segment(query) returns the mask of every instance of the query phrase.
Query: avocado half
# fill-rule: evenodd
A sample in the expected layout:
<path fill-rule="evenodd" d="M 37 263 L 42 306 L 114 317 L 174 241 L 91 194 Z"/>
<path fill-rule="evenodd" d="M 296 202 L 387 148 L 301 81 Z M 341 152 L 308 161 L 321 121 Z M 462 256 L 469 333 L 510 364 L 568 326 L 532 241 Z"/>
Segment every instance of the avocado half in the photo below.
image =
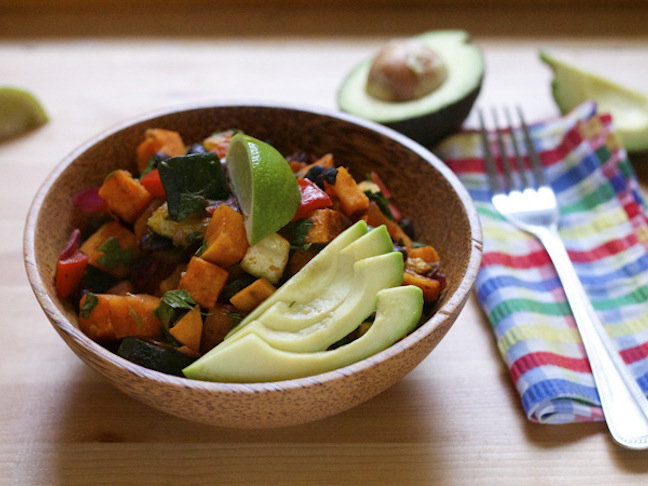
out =
<path fill-rule="evenodd" d="M 410 101 L 394 102 L 383 101 L 368 94 L 366 87 L 368 75 L 373 57 L 366 60 L 353 69 L 344 81 L 337 94 L 337 101 L 339 109 L 345 112 L 380 123 L 394 129 L 427 146 L 432 146 L 448 135 L 458 130 L 468 115 L 481 89 L 485 68 L 483 55 L 480 49 L 472 43 L 467 32 L 460 30 L 429 31 L 415 37 L 436 51 L 445 63 L 448 71 L 446 80 L 440 87 L 428 94 Z"/>
<path fill-rule="evenodd" d="M 547 52 L 540 52 L 540 59 L 552 69 L 554 77 L 552 83 L 552 94 L 560 110 L 564 114 L 584 102 L 591 99 L 596 101 L 600 112 L 607 112 L 612 114 L 614 126 L 626 149 L 630 152 L 643 152 L 648 151 L 648 97 L 642 94 L 603 78 L 591 72 L 575 67 Z"/>

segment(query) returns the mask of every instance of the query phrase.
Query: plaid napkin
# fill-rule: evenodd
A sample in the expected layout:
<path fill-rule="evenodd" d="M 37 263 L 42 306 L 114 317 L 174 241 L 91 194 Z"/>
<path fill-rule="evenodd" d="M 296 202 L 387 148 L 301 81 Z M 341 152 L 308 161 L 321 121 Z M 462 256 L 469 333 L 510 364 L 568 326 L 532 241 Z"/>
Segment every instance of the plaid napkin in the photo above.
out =
<path fill-rule="evenodd" d="M 623 149 L 614 134 L 610 115 L 597 114 L 595 103 L 585 103 L 564 117 L 535 124 L 530 127 L 534 144 L 545 166 L 545 173 L 557 196 L 561 212 L 560 233 L 579 276 L 607 331 L 644 392 L 648 395 L 648 210 L 639 192 L 636 177 Z M 524 409 L 530 421 L 555 424 L 603 419 L 600 403 L 586 356 L 561 284 L 546 252 L 537 240 L 509 224 L 496 211 L 490 202 L 479 133 L 464 132 L 446 140 L 435 152 L 452 168 L 469 190 L 476 204 L 483 227 L 484 247 L 482 266 L 476 282 L 477 297 L 492 326 L 498 347 L 521 398 Z M 491 145 L 497 154 L 494 138 Z"/>

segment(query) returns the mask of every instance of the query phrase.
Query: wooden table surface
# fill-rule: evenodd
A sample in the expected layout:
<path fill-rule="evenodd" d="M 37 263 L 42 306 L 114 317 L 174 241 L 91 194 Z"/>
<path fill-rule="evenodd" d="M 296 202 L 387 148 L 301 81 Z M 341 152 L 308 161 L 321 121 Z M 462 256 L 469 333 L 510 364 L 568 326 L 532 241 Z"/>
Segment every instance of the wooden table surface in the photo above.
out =
<path fill-rule="evenodd" d="M 22 231 L 29 204 L 40 183 L 64 155 L 94 134 L 132 116 L 164 107 L 213 100 L 259 99 L 335 108 L 335 91 L 349 68 L 385 41 L 384 36 L 228 37 L 40 37 L 36 35 L 0 38 L 0 81 L 29 89 L 40 97 L 51 116 L 51 123 L 23 137 L 0 144 L 0 298 L 3 344 L 0 356 L 0 484 L 228 484 L 232 483 L 413 484 L 518 484 L 525 478 L 535 478 L 535 484 L 646 484 L 648 480 L 648 453 L 626 451 L 613 444 L 602 423 L 555 426 L 528 423 L 497 351 L 488 325 L 473 296 L 447 337 L 425 361 L 401 382 L 362 406 L 313 424 L 275 430 L 245 431 L 212 428 L 168 416 L 125 396 L 80 362 L 55 333 L 38 306 L 27 281 L 22 262 Z M 487 75 L 478 105 L 485 106 L 519 102 L 531 119 L 557 114 L 549 91 L 550 72 L 537 60 L 539 47 L 561 48 L 572 57 L 641 90 L 648 86 L 648 38 L 500 38 L 476 36 L 487 58 Z M 637 167 L 648 163 L 634 158 Z"/>

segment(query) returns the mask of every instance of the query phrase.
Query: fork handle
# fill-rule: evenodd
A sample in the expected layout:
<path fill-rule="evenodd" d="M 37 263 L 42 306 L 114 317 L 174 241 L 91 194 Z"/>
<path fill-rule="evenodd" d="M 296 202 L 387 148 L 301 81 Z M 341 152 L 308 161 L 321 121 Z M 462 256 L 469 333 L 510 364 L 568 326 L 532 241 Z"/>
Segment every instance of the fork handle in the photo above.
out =
<path fill-rule="evenodd" d="M 537 235 L 551 258 L 564 289 L 588 357 L 606 421 L 612 437 L 621 445 L 633 449 L 648 449 L 648 403 L 641 389 L 625 364 L 602 325 L 580 281 L 556 228 L 547 229 L 543 228 Z"/>

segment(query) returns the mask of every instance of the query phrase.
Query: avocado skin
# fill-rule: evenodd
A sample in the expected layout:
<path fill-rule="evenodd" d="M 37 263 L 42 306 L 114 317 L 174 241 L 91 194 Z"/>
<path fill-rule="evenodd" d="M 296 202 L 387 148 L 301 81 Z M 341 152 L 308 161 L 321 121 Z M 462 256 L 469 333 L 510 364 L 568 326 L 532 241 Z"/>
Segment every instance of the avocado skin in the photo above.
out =
<path fill-rule="evenodd" d="M 458 131 L 469 114 L 481 90 L 483 82 L 483 78 L 481 78 L 477 87 L 460 100 L 443 108 L 438 111 L 417 117 L 383 124 L 405 135 L 428 148 L 432 147 L 449 135 Z"/>

